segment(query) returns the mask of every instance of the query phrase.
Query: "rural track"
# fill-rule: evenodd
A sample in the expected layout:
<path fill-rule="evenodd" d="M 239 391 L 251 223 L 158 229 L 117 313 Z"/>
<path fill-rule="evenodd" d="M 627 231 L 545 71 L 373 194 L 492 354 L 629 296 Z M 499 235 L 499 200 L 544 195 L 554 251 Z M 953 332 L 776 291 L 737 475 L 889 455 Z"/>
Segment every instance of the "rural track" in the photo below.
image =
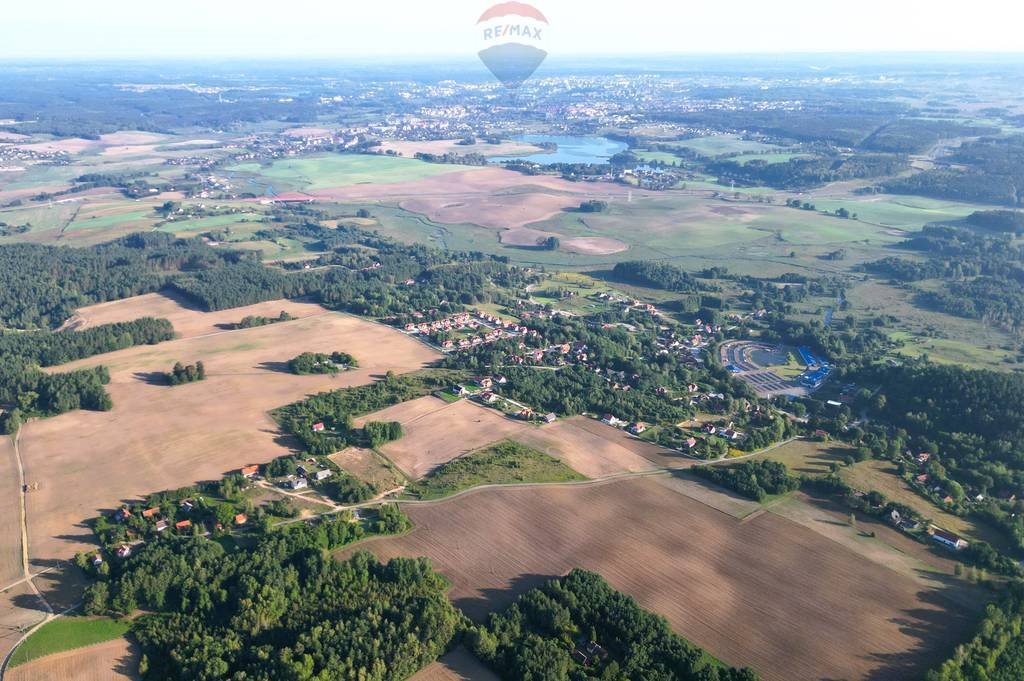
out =
<path fill-rule="evenodd" d="M 11 658 L 20 645 L 39 628 L 63 614 L 78 607 L 78 603 L 58 615 L 47 600 L 38 589 L 33 580 L 38 576 L 31 573 L 29 558 L 29 536 L 27 522 L 26 481 L 23 461 L 20 449 L 21 432 L 25 426 L 13 437 L 13 446 L 19 479 L 19 503 L 23 578 L 16 584 L 27 583 L 47 612 L 47 616 L 27 630 L 8 652 L 0 665 L 0 681 L 5 675 Z"/>

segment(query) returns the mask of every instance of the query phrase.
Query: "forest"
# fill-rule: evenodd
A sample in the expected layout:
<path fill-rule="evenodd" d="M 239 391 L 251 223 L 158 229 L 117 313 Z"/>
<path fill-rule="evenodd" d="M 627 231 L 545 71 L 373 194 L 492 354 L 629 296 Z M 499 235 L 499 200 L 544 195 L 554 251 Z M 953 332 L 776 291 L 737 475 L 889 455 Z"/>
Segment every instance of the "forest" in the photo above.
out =
<path fill-rule="evenodd" d="M 664 618 L 646 612 L 630 597 L 614 590 L 597 574 L 575 569 L 563 578 L 551 580 L 519 597 L 505 612 L 492 614 L 486 625 L 471 630 L 468 637 L 473 652 L 507 681 L 585 681 L 592 679 L 606 681 L 625 681 L 629 679 L 657 679 L 667 681 L 756 681 L 757 675 L 750 669 L 737 669 L 724 666 L 704 651 L 673 633 Z"/>
<path fill-rule="evenodd" d="M 146 613 L 132 621 L 132 633 L 142 649 L 140 675 L 147 680 L 202 681 L 231 678 L 265 681 L 340 678 L 402 680 L 440 656 L 462 625 L 462 618 L 444 595 L 448 585 L 423 559 L 396 559 L 383 566 L 365 552 L 341 563 L 328 552 L 362 537 L 361 525 L 344 516 L 313 525 L 302 523 L 263 536 L 254 547 L 228 552 L 217 542 L 201 537 L 163 536 L 142 546 L 107 577 L 90 585 L 85 600 L 89 612 L 130 614 L 141 608 Z"/>
<path fill-rule="evenodd" d="M 105 411 L 112 408 L 112 402 L 104 387 L 110 380 L 108 371 L 104 367 L 61 373 L 44 373 L 39 367 L 57 366 L 72 361 L 138 345 L 158 343 L 173 338 L 174 330 L 167 320 L 145 318 L 135 321 L 98 326 L 80 331 L 51 331 L 7 332 L 0 335 L 0 405 L 8 406 L 0 415 L 0 432 L 15 433 L 27 418 L 51 416 L 81 408 Z"/>
<path fill-rule="evenodd" d="M 962 170 L 939 168 L 896 179 L 889 180 L 882 184 L 882 188 L 889 193 L 918 195 L 962 201 L 1010 206 L 1020 206 L 1022 198 L 1019 189 L 1024 183 L 1024 134 L 1005 137 L 988 137 L 975 141 L 966 142 L 942 160 L 967 167 Z"/>
<path fill-rule="evenodd" d="M 31 244 L 13 244 L 0 246 L 0 327 L 22 329 L 55 328 L 64 323 L 79 307 L 156 291 L 168 284 L 176 273 L 185 270 L 215 267 L 255 257 L 237 252 L 215 250 L 198 239 L 185 240 L 157 232 L 127 236 L 109 243 L 86 248 L 69 248 Z"/>

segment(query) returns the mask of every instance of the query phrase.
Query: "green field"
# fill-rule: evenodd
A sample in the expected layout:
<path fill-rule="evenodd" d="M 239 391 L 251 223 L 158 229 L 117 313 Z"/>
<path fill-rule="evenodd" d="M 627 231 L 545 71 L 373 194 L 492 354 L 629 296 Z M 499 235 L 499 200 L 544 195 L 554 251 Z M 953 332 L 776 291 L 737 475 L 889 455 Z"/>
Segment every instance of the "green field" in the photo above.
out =
<path fill-rule="evenodd" d="M 45 624 L 17 648 L 10 660 L 11 667 L 52 654 L 84 647 L 115 639 L 124 635 L 129 631 L 130 623 L 126 620 L 115 620 L 107 618 L 63 617 Z"/>
<path fill-rule="evenodd" d="M 18 208 L 0 211 L 0 221 L 15 227 L 27 224 L 31 225 L 33 233 L 63 228 L 75 214 L 81 204 L 76 202 L 66 202 L 42 205 L 25 208 Z"/>
<path fill-rule="evenodd" d="M 727 154 L 755 154 L 768 153 L 781 150 L 782 147 L 749 140 L 745 140 L 733 135 L 714 135 L 675 142 L 665 143 L 670 146 L 687 148 L 703 156 L 715 157 Z"/>
<path fill-rule="evenodd" d="M 410 485 L 405 493 L 420 499 L 439 499 L 479 485 L 494 485 L 524 483 L 546 483 L 582 480 L 586 478 L 553 457 L 512 441 L 505 441 L 454 460 L 438 468 L 427 477 Z"/>
<path fill-rule="evenodd" d="M 157 227 L 158 231 L 180 234 L 192 232 L 200 232 L 220 229 L 233 226 L 259 222 L 264 216 L 258 213 L 236 213 L 206 217 L 187 220 L 167 222 Z"/>
<path fill-rule="evenodd" d="M 143 226 L 148 228 L 157 218 L 156 214 L 150 209 L 145 209 L 93 217 L 78 217 L 66 228 L 71 231 L 83 229 L 96 230 L 112 228 L 128 223 L 143 223 Z"/>
<path fill-rule="evenodd" d="M 640 149 L 634 149 L 630 151 L 636 156 L 645 162 L 650 163 L 662 163 L 670 165 L 682 163 L 682 159 L 670 153 L 661 151 L 655 151 Z"/>
<path fill-rule="evenodd" d="M 768 164 L 784 163 L 795 158 L 810 158 L 810 155 L 793 152 L 780 152 L 778 153 L 751 153 L 728 157 L 728 161 L 743 165 L 752 161 L 762 161 Z"/>
<path fill-rule="evenodd" d="M 910 197 L 888 195 L 874 199 L 828 200 L 811 200 L 818 210 L 832 212 L 840 208 L 845 208 L 858 216 L 858 220 L 882 226 L 911 231 L 920 230 L 924 225 L 934 222 L 958 220 L 982 208 L 975 205 Z"/>
<path fill-rule="evenodd" d="M 370 183 L 381 184 L 408 182 L 455 172 L 464 172 L 472 168 L 465 166 L 432 164 L 413 159 L 376 155 L 334 154 L 330 155 L 317 155 L 304 158 L 277 160 L 268 165 L 250 163 L 238 165 L 228 168 L 230 172 L 252 174 L 271 184 L 278 193 L 289 190 L 316 190 Z"/>

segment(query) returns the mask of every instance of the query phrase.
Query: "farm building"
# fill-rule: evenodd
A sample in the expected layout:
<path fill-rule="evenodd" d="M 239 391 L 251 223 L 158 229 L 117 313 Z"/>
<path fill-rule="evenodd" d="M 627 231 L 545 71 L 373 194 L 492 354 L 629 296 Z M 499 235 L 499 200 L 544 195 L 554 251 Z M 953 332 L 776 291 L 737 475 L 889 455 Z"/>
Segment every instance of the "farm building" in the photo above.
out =
<path fill-rule="evenodd" d="M 938 528 L 933 527 L 931 535 L 933 540 L 946 547 L 958 551 L 964 549 L 968 546 L 968 542 L 957 535 Z"/>
<path fill-rule="evenodd" d="M 304 489 L 308 487 L 308 483 L 306 479 L 300 477 L 294 479 L 290 481 L 290 485 L 291 489 L 295 490 Z"/>
<path fill-rule="evenodd" d="M 240 474 L 244 477 L 248 478 L 255 477 L 259 472 L 259 465 L 250 465 L 240 469 Z"/>

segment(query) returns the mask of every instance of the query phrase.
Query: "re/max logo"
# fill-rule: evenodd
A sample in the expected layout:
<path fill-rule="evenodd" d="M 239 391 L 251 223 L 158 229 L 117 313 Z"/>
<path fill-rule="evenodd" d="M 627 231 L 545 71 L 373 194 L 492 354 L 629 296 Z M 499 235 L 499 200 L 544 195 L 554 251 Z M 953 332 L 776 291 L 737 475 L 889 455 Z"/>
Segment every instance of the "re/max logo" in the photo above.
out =
<path fill-rule="evenodd" d="M 512 24 L 507 25 L 500 25 L 495 27 L 484 29 L 484 40 L 492 40 L 501 38 L 520 37 L 531 38 L 535 40 L 542 40 L 542 29 L 526 25 Z"/>

